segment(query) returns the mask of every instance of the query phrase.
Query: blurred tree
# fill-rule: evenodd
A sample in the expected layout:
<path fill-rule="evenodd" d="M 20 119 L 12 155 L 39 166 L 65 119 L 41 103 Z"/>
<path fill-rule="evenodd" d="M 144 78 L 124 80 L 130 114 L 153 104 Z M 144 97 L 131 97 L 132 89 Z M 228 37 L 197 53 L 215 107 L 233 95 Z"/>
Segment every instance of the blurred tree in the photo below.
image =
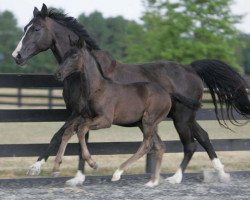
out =
<path fill-rule="evenodd" d="M 103 17 L 102 13 L 98 12 L 99 11 L 95 11 L 88 16 L 87 17 L 84 13 L 82 14 L 78 17 L 78 21 L 84 26 L 92 38 L 96 40 L 97 43 L 101 48 L 106 49 L 107 49 L 106 43 L 108 35 L 109 35 L 109 30 L 107 27 L 106 19 Z"/>
<path fill-rule="evenodd" d="M 127 20 L 120 16 L 114 17 L 104 18 L 100 12 L 95 11 L 88 16 L 81 14 L 78 18 L 80 23 L 84 25 L 86 29 L 89 33 L 96 41 L 101 48 L 108 51 L 117 59 L 123 61 L 127 61 L 128 52 L 127 49 L 130 43 L 135 41 L 137 28 L 142 30 L 142 27 L 134 21 Z M 138 35 L 140 37 L 142 36 Z"/>
<path fill-rule="evenodd" d="M 8 11 L 3 11 L 5 12 L 0 12 L 0 71 L 3 72 L 11 72 L 17 69 L 14 62 L 11 56 L 11 52 L 15 49 L 17 43 L 20 38 L 21 34 L 21 30 L 15 26 L 18 24 L 12 13 Z"/>
<path fill-rule="evenodd" d="M 136 43 L 130 46 L 129 52 L 133 52 L 136 48 L 138 53 L 142 54 L 137 58 L 147 60 L 156 60 L 163 59 L 172 60 L 184 63 L 189 63 L 196 59 L 209 58 L 220 59 L 230 64 L 239 70 L 239 66 L 236 61 L 235 50 L 236 44 L 238 44 L 238 32 L 234 25 L 240 21 L 241 17 L 232 14 L 230 7 L 232 0 L 216 0 L 212 1 L 208 0 L 181 0 L 177 1 L 165 0 L 145 0 L 144 2 L 146 10 L 142 19 L 144 23 L 145 36 L 142 42 Z M 129 54 L 131 56 L 134 58 L 135 55 Z"/>
<path fill-rule="evenodd" d="M 48 51 L 48 52 L 40 54 L 29 60 L 26 66 L 21 68 L 17 67 L 11 55 L 21 38 L 23 34 L 21 28 L 17 28 L 17 22 L 13 14 L 9 11 L 5 11 L 0 13 L 0 68 L 0 72 L 3 73 L 53 73 L 57 65 L 53 56 L 51 52 Z"/>
<path fill-rule="evenodd" d="M 245 74 L 246 74 L 250 75 L 250 34 L 241 34 L 240 38 L 239 38 L 242 42 L 244 45 L 239 47 L 237 50 L 237 56 L 239 64 L 244 68 L 244 70 Z"/>

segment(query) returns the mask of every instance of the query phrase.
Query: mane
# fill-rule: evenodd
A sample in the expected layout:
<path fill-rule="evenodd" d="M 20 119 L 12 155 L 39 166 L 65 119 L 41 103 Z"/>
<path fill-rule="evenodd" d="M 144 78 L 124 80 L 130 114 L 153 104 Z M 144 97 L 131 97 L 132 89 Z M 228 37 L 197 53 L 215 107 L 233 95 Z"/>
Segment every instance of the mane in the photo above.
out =
<path fill-rule="evenodd" d="M 73 17 L 71 17 L 61 11 L 59 11 L 55 9 L 48 9 L 48 11 L 47 12 L 39 11 L 36 15 L 35 17 L 41 17 L 43 18 L 48 17 L 54 20 L 58 23 L 66 27 L 71 30 L 80 38 L 84 39 L 87 45 L 87 49 L 91 51 L 92 50 L 100 50 L 100 48 L 97 44 L 95 40 L 91 37 L 83 25 L 82 25 Z M 26 27 L 30 24 L 32 23 L 30 22 Z"/>

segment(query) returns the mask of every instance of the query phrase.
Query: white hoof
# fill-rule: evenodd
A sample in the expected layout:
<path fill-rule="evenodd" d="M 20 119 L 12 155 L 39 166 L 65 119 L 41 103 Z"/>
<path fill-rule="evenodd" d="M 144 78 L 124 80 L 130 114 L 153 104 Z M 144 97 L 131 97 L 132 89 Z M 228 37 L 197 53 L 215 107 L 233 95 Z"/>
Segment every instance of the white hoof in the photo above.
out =
<path fill-rule="evenodd" d="M 182 171 L 181 169 L 178 169 L 176 173 L 172 176 L 167 178 L 166 180 L 170 183 L 173 184 L 177 184 L 181 183 L 182 179 L 183 176 Z"/>
<path fill-rule="evenodd" d="M 229 173 L 219 173 L 219 178 L 220 182 L 226 183 L 230 182 L 230 178 L 231 180 L 230 175 Z"/>
<path fill-rule="evenodd" d="M 157 180 L 155 181 L 150 181 L 144 185 L 147 187 L 151 187 L 151 188 L 156 186 L 159 185 L 159 181 Z"/>
<path fill-rule="evenodd" d="M 61 172 L 52 172 L 52 176 L 55 177 L 59 177 L 60 173 Z"/>
<path fill-rule="evenodd" d="M 74 178 L 71 179 L 67 181 L 66 182 L 65 184 L 69 186 L 74 187 L 80 185 L 82 185 L 85 180 L 85 175 L 83 174 L 82 173 L 80 170 L 78 170 Z"/>
<path fill-rule="evenodd" d="M 46 162 L 43 160 L 40 161 L 38 161 L 32 165 L 30 167 L 27 172 L 27 175 L 32 176 L 36 176 L 40 174 L 41 170 L 42 163 L 43 164 Z"/>
<path fill-rule="evenodd" d="M 112 179 L 110 180 L 112 181 L 116 181 L 120 180 L 121 176 L 123 172 L 123 170 L 117 169 L 113 175 Z"/>

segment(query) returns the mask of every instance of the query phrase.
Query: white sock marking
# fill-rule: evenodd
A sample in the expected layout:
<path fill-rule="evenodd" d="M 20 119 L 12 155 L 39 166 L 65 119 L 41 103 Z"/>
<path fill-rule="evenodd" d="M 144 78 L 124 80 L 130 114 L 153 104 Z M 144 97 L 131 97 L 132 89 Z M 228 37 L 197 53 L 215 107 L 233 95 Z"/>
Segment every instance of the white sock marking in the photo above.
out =
<path fill-rule="evenodd" d="M 230 180 L 230 174 L 226 173 L 225 174 L 224 167 L 224 166 L 218 158 L 214 158 L 212 161 L 213 166 L 217 172 L 219 176 L 220 181 L 223 182 L 229 182 Z"/>
<path fill-rule="evenodd" d="M 41 166 L 45 163 L 45 160 L 43 159 L 40 161 L 38 161 L 32 165 L 30 167 L 27 173 L 27 175 L 34 176 L 35 175 L 39 175 L 41 170 Z"/>
<path fill-rule="evenodd" d="M 78 185 L 82 185 L 85 180 L 85 175 L 81 172 L 83 171 L 78 170 L 74 178 L 70 179 L 71 180 L 66 181 L 66 185 L 68 185 L 74 187 Z"/>
<path fill-rule="evenodd" d="M 173 184 L 180 183 L 181 183 L 183 175 L 181 168 L 179 168 L 174 175 L 166 179 L 167 181 Z"/>
<path fill-rule="evenodd" d="M 32 24 L 28 26 L 25 33 L 24 34 L 17 46 L 15 50 L 13 51 L 12 55 L 15 59 L 16 57 L 17 56 L 19 51 L 20 51 L 22 47 L 23 39 L 25 38 L 26 34 L 31 26 L 32 26 Z"/>
<path fill-rule="evenodd" d="M 112 179 L 110 180 L 112 181 L 116 181 L 120 180 L 121 176 L 124 171 L 119 169 L 117 169 L 113 175 Z"/>

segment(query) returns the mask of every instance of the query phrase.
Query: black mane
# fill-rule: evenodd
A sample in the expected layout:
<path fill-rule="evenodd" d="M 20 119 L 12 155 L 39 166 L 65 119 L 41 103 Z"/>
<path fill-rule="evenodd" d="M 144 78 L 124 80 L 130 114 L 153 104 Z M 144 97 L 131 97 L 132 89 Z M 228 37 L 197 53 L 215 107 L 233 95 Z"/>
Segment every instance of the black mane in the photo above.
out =
<path fill-rule="evenodd" d="M 43 18 L 48 17 L 54 20 L 58 23 L 70 29 L 71 30 L 86 42 L 87 46 L 87 49 L 91 51 L 92 50 L 100 50 L 100 47 L 99 47 L 94 39 L 90 37 L 90 36 L 84 26 L 79 23 L 74 17 L 70 17 L 66 14 L 61 11 L 59 11 L 55 9 L 48 9 L 48 11 L 47 12 L 39 11 L 36 15 L 35 17 L 41 17 Z M 30 24 L 31 24 L 34 19 L 26 26 L 26 27 Z"/>

